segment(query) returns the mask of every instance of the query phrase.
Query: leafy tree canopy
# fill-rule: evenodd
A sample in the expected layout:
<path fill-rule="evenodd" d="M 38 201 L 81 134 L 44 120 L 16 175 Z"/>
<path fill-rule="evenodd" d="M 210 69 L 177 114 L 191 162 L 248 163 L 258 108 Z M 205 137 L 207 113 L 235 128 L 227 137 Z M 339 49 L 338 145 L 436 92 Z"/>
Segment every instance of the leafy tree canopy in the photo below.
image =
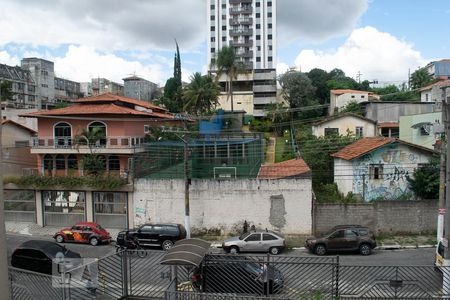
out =
<path fill-rule="evenodd" d="M 220 89 L 216 82 L 208 75 L 203 76 L 198 72 L 191 76 L 191 82 L 187 85 L 183 91 L 183 96 L 185 100 L 185 105 L 183 110 L 192 113 L 200 115 L 210 113 L 214 109 L 218 102 L 217 100 L 220 93 Z"/>
<path fill-rule="evenodd" d="M 426 68 L 419 68 L 419 69 L 413 72 L 410 79 L 412 89 L 418 89 L 432 83 L 433 82 L 433 78 Z"/>
<path fill-rule="evenodd" d="M 428 166 L 423 167 L 416 169 L 412 177 L 407 178 L 409 187 L 415 194 L 418 198 L 423 199 L 438 199 L 439 195 L 439 157 L 433 156 Z"/>
<path fill-rule="evenodd" d="M 296 71 L 289 71 L 279 76 L 279 82 L 282 88 L 282 96 L 287 102 L 291 108 L 303 107 L 308 106 L 314 101 L 314 95 L 316 88 L 313 86 L 311 81 L 306 74 Z"/>
<path fill-rule="evenodd" d="M 363 115 L 363 113 L 361 105 L 357 102 L 353 100 L 346 104 L 342 110 L 339 112 L 344 113 L 353 113 L 361 115 Z"/>
<path fill-rule="evenodd" d="M 4 101 L 13 100 L 14 92 L 13 94 L 12 87 L 12 82 L 8 81 L 4 81 L 0 80 L 0 87 L 1 97 L 1 101 Z"/>

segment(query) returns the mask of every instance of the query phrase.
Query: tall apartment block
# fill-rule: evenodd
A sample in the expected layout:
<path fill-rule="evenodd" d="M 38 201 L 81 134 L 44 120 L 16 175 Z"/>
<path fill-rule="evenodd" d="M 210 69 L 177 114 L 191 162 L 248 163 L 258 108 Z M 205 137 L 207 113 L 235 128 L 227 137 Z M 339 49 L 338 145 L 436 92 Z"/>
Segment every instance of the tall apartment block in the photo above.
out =
<path fill-rule="evenodd" d="M 13 96 L 11 101 L 8 101 L 7 106 L 15 108 L 35 108 L 36 104 L 36 86 L 31 74 L 28 70 L 25 70 L 18 66 L 9 66 L 4 64 L 0 64 L 0 80 L 9 81 L 11 84 L 12 91 L 14 95 Z"/>
<path fill-rule="evenodd" d="M 211 74 L 215 72 L 214 64 L 218 51 L 224 46 L 232 46 L 237 56 L 248 71 L 239 75 L 233 86 L 234 110 L 243 110 L 248 114 L 258 117 L 265 115 L 265 106 L 276 101 L 276 0 L 207 0 L 208 41 L 208 62 Z M 231 104 L 226 95 L 225 88 L 226 76 L 220 76 L 219 81 L 222 88 L 222 93 L 219 100 L 220 106 L 225 109 L 230 109 Z"/>
<path fill-rule="evenodd" d="M 24 69 L 29 71 L 31 75 L 35 82 L 36 88 L 36 103 L 38 109 L 45 108 L 50 104 L 50 105 L 54 104 L 55 92 L 55 84 L 54 80 L 55 76 L 54 69 L 54 62 L 46 60 L 39 58 L 33 57 L 31 58 L 23 58 L 21 61 L 21 67 Z"/>

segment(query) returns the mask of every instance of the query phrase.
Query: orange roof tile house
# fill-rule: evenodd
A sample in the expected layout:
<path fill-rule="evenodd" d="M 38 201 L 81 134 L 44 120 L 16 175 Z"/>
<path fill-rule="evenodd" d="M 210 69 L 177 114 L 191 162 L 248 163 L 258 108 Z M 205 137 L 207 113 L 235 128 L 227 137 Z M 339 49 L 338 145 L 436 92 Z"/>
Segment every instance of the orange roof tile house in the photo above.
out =
<path fill-rule="evenodd" d="M 57 109 L 41 111 L 24 115 L 23 117 L 38 118 L 38 134 L 32 141 L 31 153 L 37 155 L 39 173 L 49 175 L 82 175 L 86 173 L 87 163 L 84 167 L 81 163 L 88 155 L 94 155 L 101 157 L 103 170 L 109 173 L 127 175 L 130 170 L 130 159 L 136 153 L 144 151 L 144 140 L 151 127 L 179 123 L 179 119 L 165 109 L 147 102 L 107 93 L 100 95 L 76 100 L 72 106 Z"/>
<path fill-rule="evenodd" d="M 339 191 L 345 195 L 350 192 L 361 197 L 364 201 L 381 200 L 393 200 L 406 198 L 413 199 L 414 197 L 408 186 L 407 178 L 413 175 L 415 170 L 428 164 L 431 157 L 434 151 L 425 147 L 405 142 L 396 138 L 376 137 L 360 139 L 337 152 L 331 155 L 334 159 L 334 182 L 337 184 Z"/>

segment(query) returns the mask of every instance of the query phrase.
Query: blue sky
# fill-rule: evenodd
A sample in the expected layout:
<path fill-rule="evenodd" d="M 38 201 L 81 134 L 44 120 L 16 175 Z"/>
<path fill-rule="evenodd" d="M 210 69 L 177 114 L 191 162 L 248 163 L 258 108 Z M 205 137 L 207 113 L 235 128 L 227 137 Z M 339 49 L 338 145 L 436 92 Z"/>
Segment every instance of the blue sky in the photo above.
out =
<path fill-rule="evenodd" d="M 54 60 L 57 75 L 79 81 L 87 81 L 91 78 L 101 76 L 120 82 L 122 78 L 134 73 L 161 84 L 171 75 L 173 66 L 174 38 L 178 40 L 182 54 L 183 79 L 187 81 L 192 72 L 206 72 L 206 33 L 205 0 L 128 1 L 126 6 L 119 0 L 2 0 L 4 14 L 0 20 L 0 62 L 12 65 L 19 64 L 22 57 L 36 56 Z M 317 67 L 329 70 L 337 66 L 354 78 L 359 70 L 362 74 L 362 79 L 377 79 L 383 83 L 407 81 L 408 68 L 412 71 L 432 60 L 450 58 L 450 1 L 443 0 L 278 0 L 278 69 L 281 73 L 289 67 L 295 67 L 304 71 Z"/>

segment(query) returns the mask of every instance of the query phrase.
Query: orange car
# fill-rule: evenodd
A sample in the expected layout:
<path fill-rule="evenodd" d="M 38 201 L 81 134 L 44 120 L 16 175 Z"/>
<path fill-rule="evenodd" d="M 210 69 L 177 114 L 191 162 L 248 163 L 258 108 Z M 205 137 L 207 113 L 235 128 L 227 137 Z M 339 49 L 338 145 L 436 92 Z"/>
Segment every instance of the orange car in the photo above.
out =
<path fill-rule="evenodd" d="M 59 243 L 67 242 L 71 242 L 88 243 L 94 246 L 98 245 L 100 243 L 108 243 L 112 240 L 109 232 L 102 228 L 99 224 L 92 222 L 81 222 L 77 223 L 71 227 L 62 229 L 53 235 L 53 238 Z"/>

